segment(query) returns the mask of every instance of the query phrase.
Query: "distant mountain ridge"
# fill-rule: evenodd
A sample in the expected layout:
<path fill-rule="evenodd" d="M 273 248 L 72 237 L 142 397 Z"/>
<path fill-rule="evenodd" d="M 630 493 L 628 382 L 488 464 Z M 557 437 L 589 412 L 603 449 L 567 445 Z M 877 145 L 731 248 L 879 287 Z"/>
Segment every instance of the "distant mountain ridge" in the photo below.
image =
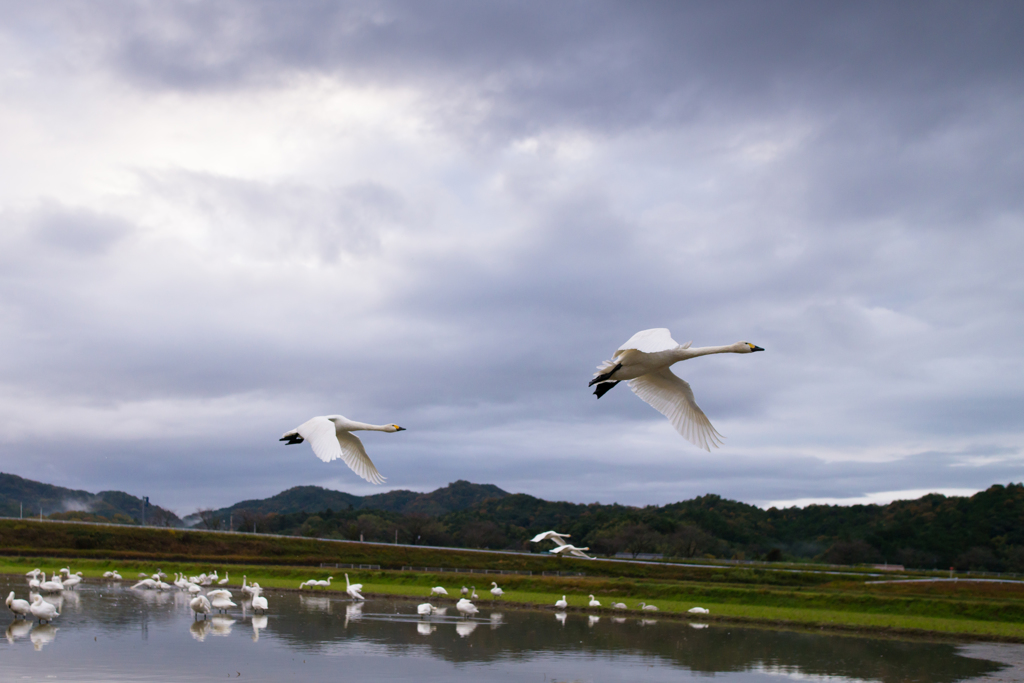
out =
<path fill-rule="evenodd" d="M 506 497 L 509 493 L 492 484 L 474 484 L 464 480 L 459 480 L 429 493 L 422 493 L 406 490 L 396 490 L 368 496 L 358 496 L 317 486 L 297 486 L 265 499 L 254 499 L 242 501 L 228 507 L 215 510 L 213 514 L 220 518 L 244 511 L 261 515 L 304 512 L 313 513 L 329 509 L 337 511 L 354 510 L 378 510 L 403 514 L 420 514 L 430 516 L 439 516 L 468 509 L 484 501 Z"/>
<path fill-rule="evenodd" d="M 96 494 L 43 483 L 6 473 L 0 473 L 0 516 L 17 517 L 21 514 L 27 517 L 39 515 L 49 516 L 55 514 L 70 518 L 90 519 L 94 518 L 125 523 L 137 523 L 141 520 L 143 500 L 121 491 L 102 491 Z M 182 522 L 174 513 L 155 505 L 149 504 L 146 509 L 147 523 L 170 526 L 181 526 Z"/>

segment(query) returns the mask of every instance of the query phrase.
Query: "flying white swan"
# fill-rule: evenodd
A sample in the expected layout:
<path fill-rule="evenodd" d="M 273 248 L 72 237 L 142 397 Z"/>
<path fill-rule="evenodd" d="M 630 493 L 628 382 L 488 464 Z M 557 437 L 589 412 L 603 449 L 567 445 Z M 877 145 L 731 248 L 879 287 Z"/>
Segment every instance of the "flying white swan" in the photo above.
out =
<path fill-rule="evenodd" d="M 598 385 L 594 393 L 599 398 L 621 381 L 628 381 L 631 389 L 639 397 L 667 417 L 675 429 L 691 443 L 710 452 L 711 447 L 720 447 L 722 435 L 718 433 L 696 402 L 690 385 L 670 371 L 670 366 L 678 362 L 700 356 L 721 353 L 750 353 L 765 350 L 745 341 L 726 346 L 691 348 L 691 341 L 679 346 L 667 328 L 657 328 L 638 332 L 616 351 L 612 359 L 601 364 L 589 385 Z"/>
<path fill-rule="evenodd" d="M 340 415 L 314 417 L 296 428 L 285 433 L 280 440 L 290 445 L 298 444 L 308 439 L 316 456 L 327 463 L 340 457 L 357 475 L 374 484 L 383 484 L 385 479 L 377 470 L 367 454 L 360 439 L 350 432 L 355 431 L 378 431 L 391 433 L 405 430 L 396 424 L 382 425 L 373 425 L 350 420 Z"/>
<path fill-rule="evenodd" d="M 535 543 L 550 539 L 560 546 L 567 545 L 563 539 L 571 537 L 571 534 L 563 534 L 553 531 L 548 531 L 538 534 L 530 540 L 531 543 Z"/>
<path fill-rule="evenodd" d="M 568 604 L 566 600 L 566 596 L 564 594 L 561 599 L 555 602 L 555 607 L 558 609 L 563 610 L 567 608 Z"/>
<path fill-rule="evenodd" d="M 40 623 L 52 621 L 53 618 L 60 616 L 56 606 L 48 602 L 44 601 L 41 595 L 35 594 L 32 602 L 29 608 L 31 614 L 38 619 Z"/>
<path fill-rule="evenodd" d="M 572 545 L 566 544 L 557 547 L 548 551 L 552 554 L 560 555 L 561 554 L 571 554 L 571 555 L 587 559 L 595 559 L 582 551 L 589 550 L 589 547 L 578 548 Z"/>
<path fill-rule="evenodd" d="M 19 616 L 26 618 L 30 613 L 30 603 L 23 599 L 16 599 L 14 591 L 11 591 L 6 600 L 6 605 L 15 616 L 16 619 Z"/>

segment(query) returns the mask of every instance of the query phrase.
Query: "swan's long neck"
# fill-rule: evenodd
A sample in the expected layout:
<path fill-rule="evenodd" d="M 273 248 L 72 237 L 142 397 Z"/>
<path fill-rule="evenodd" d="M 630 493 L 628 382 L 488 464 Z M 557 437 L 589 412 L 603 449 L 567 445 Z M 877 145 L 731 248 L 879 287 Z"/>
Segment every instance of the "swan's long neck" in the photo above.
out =
<path fill-rule="evenodd" d="M 375 425 L 366 423 L 351 421 L 347 421 L 343 426 L 347 431 L 387 431 L 391 425 Z"/>
<path fill-rule="evenodd" d="M 677 355 L 679 360 L 683 360 L 700 356 L 723 353 L 737 353 L 741 351 L 734 345 L 716 346 L 689 348 L 679 348 L 675 350 L 675 355 Z"/>

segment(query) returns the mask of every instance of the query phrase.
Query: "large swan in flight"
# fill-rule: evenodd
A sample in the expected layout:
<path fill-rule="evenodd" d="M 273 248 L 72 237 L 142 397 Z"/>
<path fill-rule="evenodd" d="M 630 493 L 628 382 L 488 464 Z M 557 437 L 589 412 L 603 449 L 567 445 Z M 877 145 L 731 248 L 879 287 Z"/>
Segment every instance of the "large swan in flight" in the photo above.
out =
<path fill-rule="evenodd" d="M 612 359 L 601 364 L 588 386 L 597 385 L 594 394 L 599 398 L 621 381 L 627 381 L 634 393 L 668 418 L 672 425 L 682 436 L 695 445 L 706 450 L 721 445 L 722 435 L 718 433 L 696 402 L 690 385 L 670 371 L 670 366 L 677 362 L 700 356 L 721 353 L 751 353 L 765 350 L 746 341 L 724 346 L 691 348 L 691 342 L 681 345 L 672 338 L 669 329 L 657 328 L 638 332 L 616 351 Z"/>
<path fill-rule="evenodd" d="M 315 455 L 326 463 L 341 457 L 356 474 L 373 484 L 383 484 L 385 479 L 377 470 L 367 454 L 360 439 L 350 432 L 355 431 L 378 431 L 391 433 L 405 430 L 396 424 L 376 425 L 352 421 L 340 415 L 314 417 L 296 428 L 285 433 L 280 440 L 292 445 L 301 443 L 305 440 L 309 440 Z"/>

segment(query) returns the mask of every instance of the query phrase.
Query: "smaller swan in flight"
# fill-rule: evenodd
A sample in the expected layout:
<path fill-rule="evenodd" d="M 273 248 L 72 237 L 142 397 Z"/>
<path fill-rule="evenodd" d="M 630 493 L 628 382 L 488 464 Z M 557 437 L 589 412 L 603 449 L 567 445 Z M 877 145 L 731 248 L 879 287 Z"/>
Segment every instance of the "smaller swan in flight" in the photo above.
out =
<path fill-rule="evenodd" d="M 678 362 L 699 356 L 722 353 L 736 353 L 745 354 L 765 350 L 760 347 L 744 341 L 725 346 L 691 348 L 691 342 L 681 345 L 676 342 L 666 327 L 639 331 L 617 350 L 612 359 L 601 364 L 588 386 L 598 385 L 594 393 L 599 399 L 621 381 L 628 381 L 631 389 L 639 397 L 667 417 L 675 429 L 691 443 L 710 452 L 711 447 L 719 447 L 722 437 L 696 403 L 691 386 L 670 371 L 670 366 Z"/>
<path fill-rule="evenodd" d="M 396 424 L 376 425 L 352 421 L 340 415 L 314 417 L 296 428 L 285 433 L 280 440 L 292 445 L 309 440 L 315 455 L 325 462 L 341 458 L 357 475 L 374 484 L 383 484 L 385 479 L 378 471 L 367 454 L 360 439 L 350 432 L 355 431 L 378 431 L 391 433 L 405 430 Z"/>

